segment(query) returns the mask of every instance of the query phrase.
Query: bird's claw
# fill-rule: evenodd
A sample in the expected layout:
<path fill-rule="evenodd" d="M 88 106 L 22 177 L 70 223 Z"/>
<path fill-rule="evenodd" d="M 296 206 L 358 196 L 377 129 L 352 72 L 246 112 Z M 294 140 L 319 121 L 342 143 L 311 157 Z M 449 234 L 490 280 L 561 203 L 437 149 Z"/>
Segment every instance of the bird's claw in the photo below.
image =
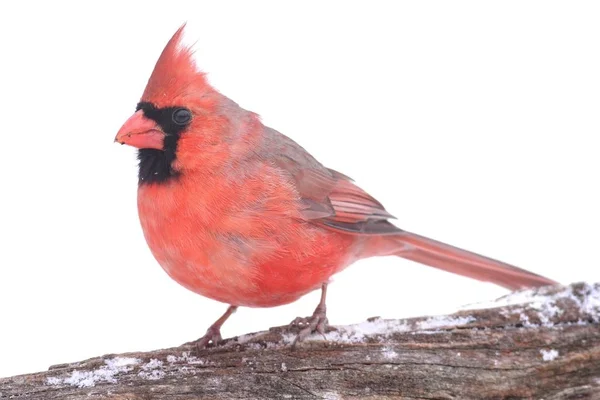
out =
<path fill-rule="evenodd" d="M 221 333 L 219 328 L 212 326 L 207 329 L 207 330 L 204 336 L 203 336 L 191 344 L 195 345 L 197 351 L 204 349 L 212 344 L 214 346 L 218 344 L 222 339 Z"/>
<path fill-rule="evenodd" d="M 298 342 L 302 341 L 312 333 L 316 332 L 322 335 L 325 340 L 325 332 L 328 325 L 328 320 L 326 315 L 326 311 L 324 308 L 318 307 L 311 317 L 297 317 L 289 325 L 290 328 L 300 328 L 300 329 L 291 347 L 294 348 Z"/>

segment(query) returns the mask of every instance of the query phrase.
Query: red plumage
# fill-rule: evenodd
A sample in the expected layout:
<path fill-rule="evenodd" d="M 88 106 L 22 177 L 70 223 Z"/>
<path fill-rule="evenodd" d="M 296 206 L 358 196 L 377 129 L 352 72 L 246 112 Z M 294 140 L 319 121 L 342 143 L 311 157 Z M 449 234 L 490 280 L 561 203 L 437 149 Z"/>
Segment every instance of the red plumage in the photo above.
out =
<path fill-rule="evenodd" d="M 257 115 L 243 109 L 209 85 L 204 74 L 196 69 L 190 49 L 180 45 L 183 27 L 178 30 L 162 52 L 142 97 L 139 110 L 119 131 L 116 140 L 140 148 L 140 183 L 138 195 L 139 214 L 145 237 L 154 256 L 167 273 L 180 284 L 197 293 L 234 306 L 269 307 L 288 303 L 315 289 L 325 287 L 330 277 L 359 259 L 373 256 L 396 255 L 431 266 L 479 280 L 492 282 L 511 289 L 552 284 L 551 280 L 504 263 L 401 230 L 387 221 L 392 217 L 380 203 L 339 172 L 325 168 L 300 146 L 284 135 L 263 125 Z M 322 301 L 303 333 L 324 329 L 324 294 Z M 230 308 L 199 343 L 203 345 L 218 337 L 219 327 L 235 308 Z"/>

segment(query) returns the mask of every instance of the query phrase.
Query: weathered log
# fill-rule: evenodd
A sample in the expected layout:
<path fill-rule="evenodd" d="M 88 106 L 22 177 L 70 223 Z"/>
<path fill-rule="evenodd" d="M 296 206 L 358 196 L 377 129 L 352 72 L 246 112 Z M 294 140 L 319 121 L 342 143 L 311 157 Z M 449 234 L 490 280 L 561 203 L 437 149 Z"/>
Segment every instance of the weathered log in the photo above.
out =
<path fill-rule="evenodd" d="M 360 398 L 383 399 L 600 399 L 600 285 L 579 283 L 566 287 L 559 286 L 515 293 L 483 308 L 461 311 L 449 316 L 394 320 L 371 319 L 361 324 L 330 329 L 325 336 L 313 335 L 294 349 L 289 346 L 295 334 L 282 327 L 226 340 L 218 346 L 198 352 L 186 346 L 143 353 L 113 354 L 76 363 L 53 366 L 45 372 L 0 379 L 0 398 L 152 400 L 173 399 L 356 399 Z"/>

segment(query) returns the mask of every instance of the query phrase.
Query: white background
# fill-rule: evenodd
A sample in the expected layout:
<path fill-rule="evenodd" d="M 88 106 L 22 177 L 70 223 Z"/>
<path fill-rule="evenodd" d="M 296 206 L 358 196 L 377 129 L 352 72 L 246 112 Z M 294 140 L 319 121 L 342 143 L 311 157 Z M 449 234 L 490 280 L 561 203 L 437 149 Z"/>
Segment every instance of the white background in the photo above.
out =
<path fill-rule="evenodd" d="M 137 218 L 135 150 L 112 144 L 118 128 L 133 111 L 161 49 L 180 24 L 188 20 L 188 39 L 196 43 L 199 66 L 208 72 L 213 85 L 246 108 L 261 114 L 265 123 L 294 138 L 326 165 L 348 174 L 386 205 L 401 227 L 527 268 L 565 283 L 584 280 L 600 282 L 599 211 L 600 10 L 597 2 L 510 1 L 496 2 L 265 2 L 102 2 L 92 5 L 82 2 L 3 2 L 0 11 L 1 190 L 0 199 L 0 376 L 37 371 L 56 363 L 75 361 L 102 354 L 170 347 L 199 337 L 226 306 L 187 291 L 168 278 L 147 250 Z M 329 314 L 332 324 L 353 323 L 375 315 L 391 318 L 450 312 L 462 304 L 492 299 L 506 293 L 503 289 L 430 269 L 396 258 L 366 259 L 336 277 L 329 294 Z M 273 309 L 240 309 L 223 328 L 225 337 L 287 323 L 296 316 L 311 314 L 319 295 L 314 292 L 294 304 Z"/>

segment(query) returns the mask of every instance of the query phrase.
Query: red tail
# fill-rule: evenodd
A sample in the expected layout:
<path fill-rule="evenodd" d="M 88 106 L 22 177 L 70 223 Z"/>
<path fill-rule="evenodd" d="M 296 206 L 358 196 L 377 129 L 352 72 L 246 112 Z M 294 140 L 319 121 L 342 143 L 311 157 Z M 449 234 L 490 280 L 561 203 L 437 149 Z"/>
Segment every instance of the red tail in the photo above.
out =
<path fill-rule="evenodd" d="M 401 257 L 453 273 L 482 281 L 490 282 L 512 290 L 528 287 L 535 287 L 556 284 L 555 281 L 511 265 L 421 236 L 406 231 L 402 231 L 396 235 L 386 237 L 394 240 L 401 245 L 402 249 L 393 253 Z"/>

